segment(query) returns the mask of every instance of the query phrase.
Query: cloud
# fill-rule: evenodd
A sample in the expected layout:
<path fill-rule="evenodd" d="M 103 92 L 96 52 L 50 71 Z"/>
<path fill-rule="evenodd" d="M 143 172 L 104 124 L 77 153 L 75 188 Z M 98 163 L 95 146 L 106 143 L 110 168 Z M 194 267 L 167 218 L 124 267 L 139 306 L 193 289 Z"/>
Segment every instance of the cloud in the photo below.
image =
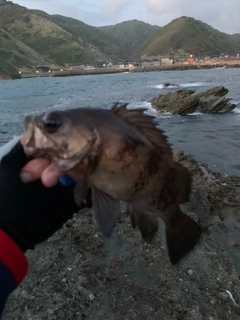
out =
<path fill-rule="evenodd" d="M 136 19 L 162 26 L 170 22 L 174 19 L 183 16 L 189 16 L 209 24 L 219 30 L 228 33 L 240 33 L 240 21 L 239 17 L 240 7 L 240 0 L 203 0 L 199 1 L 187 0 L 57 0 L 12 0 L 31 9 L 40 9 L 51 14 L 59 14 L 72 17 L 91 25 L 98 26 L 118 23 L 125 20 Z"/>
<path fill-rule="evenodd" d="M 197 1 L 193 2 L 192 0 L 146 0 L 146 3 L 148 15 L 148 19 L 151 23 L 155 23 L 163 26 L 168 23 L 172 20 L 181 16 L 188 16 L 193 17 L 211 25 L 215 28 L 219 30 L 227 33 L 231 33 L 240 32 L 240 21 L 239 17 L 240 7 L 240 0 L 230 0 L 226 1 L 216 0 L 205 0 Z"/>
<path fill-rule="evenodd" d="M 128 10 L 128 7 L 132 5 L 138 1 L 136 0 L 104 0 L 103 3 L 103 10 L 106 10 L 109 14 L 113 14 L 118 15 L 124 10 Z"/>

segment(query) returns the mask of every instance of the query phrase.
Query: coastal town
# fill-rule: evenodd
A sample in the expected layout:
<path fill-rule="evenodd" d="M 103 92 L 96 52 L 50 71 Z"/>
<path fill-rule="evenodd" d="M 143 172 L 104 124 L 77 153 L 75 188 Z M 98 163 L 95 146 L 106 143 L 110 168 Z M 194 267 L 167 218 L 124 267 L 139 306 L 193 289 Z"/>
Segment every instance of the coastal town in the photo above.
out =
<path fill-rule="evenodd" d="M 11 80 L 18 79 L 40 77 L 60 77 L 81 75 L 102 74 L 106 74 L 126 72 L 136 72 L 159 71 L 181 70 L 198 69 L 223 68 L 236 68 L 240 67 L 240 61 L 239 54 L 235 55 L 227 55 L 223 54 L 219 56 L 207 56 L 199 58 L 193 55 L 185 56 L 159 56 L 126 60 L 111 62 L 104 61 L 91 64 L 83 64 L 80 62 L 70 62 L 66 63 L 62 66 L 57 65 L 57 64 L 41 65 L 36 66 L 36 70 L 31 73 L 19 70 L 18 74 L 2 75 L 0 69 L 0 79 L 4 80 L 13 79 Z"/>

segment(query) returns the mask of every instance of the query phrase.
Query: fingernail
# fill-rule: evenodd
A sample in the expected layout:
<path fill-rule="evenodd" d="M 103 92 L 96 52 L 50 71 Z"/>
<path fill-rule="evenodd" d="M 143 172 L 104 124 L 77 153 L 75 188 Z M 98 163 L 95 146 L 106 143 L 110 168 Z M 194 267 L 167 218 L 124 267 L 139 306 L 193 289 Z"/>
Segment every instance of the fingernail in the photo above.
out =
<path fill-rule="evenodd" d="M 30 174 L 26 172 L 24 172 L 20 174 L 20 178 L 23 183 L 28 183 L 32 181 L 32 178 Z"/>

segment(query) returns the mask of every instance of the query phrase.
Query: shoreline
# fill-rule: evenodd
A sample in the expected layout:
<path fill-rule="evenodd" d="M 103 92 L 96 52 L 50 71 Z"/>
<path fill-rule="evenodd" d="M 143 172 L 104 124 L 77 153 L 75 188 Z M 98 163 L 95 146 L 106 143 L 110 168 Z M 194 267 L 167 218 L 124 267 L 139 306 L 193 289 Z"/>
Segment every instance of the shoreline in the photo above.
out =
<path fill-rule="evenodd" d="M 123 213 L 111 239 L 107 240 L 101 234 L 90 209 L 84 209 L 77 214 L 60 230 L 48 240 L 38 245 L 35 250 L 26 252 L 30 266 L 28 276 L 21 285 L 12 294 L 7 303 L 2 319 L 62 319 L 63 315 L 67 319 L 105 319 L 110 320 L 151 319 L 155 320 L 162 319 L 170 320 L 175 319 L 213 319 L 224 320 L 230 318 L 234 320 L 239 319 L 240 313 L 238 306 L 240 302 L 239 282 L 240 272 L 240 222 L 239 218 L 240 198 L 240 177 L 227 178 L 208 169 L 207 165 L 201 165 L 189 154 L 185 154 L 182 149 L 176 147 L 173 152 L 175 160 L 188 168 L 192 177 L 192 191 L 190 202 L 183 205 L 183 210 L 202 226 L 203 234 L 197 246 L 176 266 L 170 265 L 165 242 L 164 229 L 160 227 L 159 233 L 151 244 L 144 243 L 138 230 L 134 231 L 130 225 L 129 216 Z"/>
<path fill-rule="evenodd" d="M 24 74 L 24 73 L 18 75 L 14 74 L 10 75 L 0 75 L 0 80 L 11 80 L 32 78 L 53 77 L 66 77 L 70 76 L 93 75 L 113 74 L 120 73 L 127 73 L 150 72 L 173 71 L 203 70 L 218 69 L 240 68 L 240 62 L 238 63 L 230 64 L 226 63 L 222 64 L 187 64 L 181 65 L 183 64 L 165 65 L 154 66 L 142 67 L 137 67 L 133 69 L 126 68 L 122 69 L 104 69 L 82 70 L 72 70 L 54 71 L 50 73 L 34 74 L 36 73 L 28 73 Z"/>
<path fill-rule="evenodd" d="M 179 71 L 196 70 L 219 69 L 240 68 L 240 63 L 238 64 L 228 64 L 223 64 L 183 64 L 164 65 L 156 66 L 152 66 L 137 68 L 130 71 L 131 72 L 145 72 L 164 71 Z"/>

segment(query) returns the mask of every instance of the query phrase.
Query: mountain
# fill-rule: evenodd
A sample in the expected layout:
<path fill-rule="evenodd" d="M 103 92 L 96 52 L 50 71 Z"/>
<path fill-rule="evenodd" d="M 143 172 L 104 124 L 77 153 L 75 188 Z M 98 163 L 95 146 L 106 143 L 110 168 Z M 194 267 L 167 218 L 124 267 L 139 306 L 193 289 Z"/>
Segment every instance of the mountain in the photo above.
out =
<path fill-rule="evenodd" d="M 174 20 L 159 30 L 145 45 L 142 52 L 143 56 L 151 56 L 173 54 L 193 54 L 198 56 L 203 55 L 215 55 L 223 53 L 228 54 L 235 54 L 240 52 L 240 39 L 235 36 L 235 37 L 219 31 L 215 29 L 207 24 L 193 18 L 183 16 Z"/>
<path fill-rule="evenodd" d="M 59 64 L 63 64 L 67 62 L 78 61 L 78 62 L 87 63 L 94 61 L 97 53 L 102 60 L 106 57 L 102 54 L 88 42 L 84 42 L 81 38 L 76 36 L 65 30 L 50 20 L 34 13 L 24 7 L 2 0 L 0 3 L 0 16 L 1 26 L 11 35 L 42 55 L 45 56 Z"/>
<path fill-rule="evenodd" d="M 141 21 L 135 20 L 129 20 L 131 21 L 126 21 L 119 23 L 115 25 L 99 27 L 99 29 L 116 41 L 121 49 L 121 56 L 126 59 L 131 58 L 139 58 L 144 44 L 161 28 L 158 26 L 153 26 L 147 23 Z"/>
<path fill-rule="evenodd" d="M 111 62 L 143 57 L 174 54 L 191 54 L 200 55 L 235 54 L 240 53 L 240 34 L 230 35 L 223 33 L 200 21 L 187 17 L 178 18 L 162 28 L 136 20 L 126 21 L 115 25 L 100 27 L 93 27 L 75 19 L 58 15 L 51 15 L 39 10 L 31 10 L 10 1 L 0 0 L 0 72 L 5 73 L 14 73 L 20 71 L 26 72 L 34 71 L 37 65 L 48 64 L 56 64 L 61 66 L 67 63 L 77 62 L 83 64 L 93 64 L 99 61 Z"/>
<path fill-rule="evenodd" d="M 236 53 L 239 54 L 240 54 L 240 33 L 235 34 L 231 35 L 231 39 L 236 49 Z"/>
<path fill-rule="evenodd" d="M 29 72 L 36 63 L 41 64 L 48 64 L 52 62 L 41 55 L 17 39 L 7 32 L 2 28 L 0 28 L 0 72 L 7 73 L 17 73 L 21 71 Z"/>
<path fill-rule="evenodd" d="M 120 54 L 121 49 L 119 45 L 115 40 L 108 36 L 98 28 L 86 24 L 76 19 L 71 18 L 60 15 L 50 15 L 42 11 L 38 10 L 30 10 L 31 12 L 52 22 L 60 27 L 67 32 L 73 35 L 74 39 L 82 41 L 81 42 L 84 46 L 88 47 L 94 51 L 97 60 L 105 59 L 109 60 L 109 57 L 111 60 L 116 59 L 120 59 Z"/>

